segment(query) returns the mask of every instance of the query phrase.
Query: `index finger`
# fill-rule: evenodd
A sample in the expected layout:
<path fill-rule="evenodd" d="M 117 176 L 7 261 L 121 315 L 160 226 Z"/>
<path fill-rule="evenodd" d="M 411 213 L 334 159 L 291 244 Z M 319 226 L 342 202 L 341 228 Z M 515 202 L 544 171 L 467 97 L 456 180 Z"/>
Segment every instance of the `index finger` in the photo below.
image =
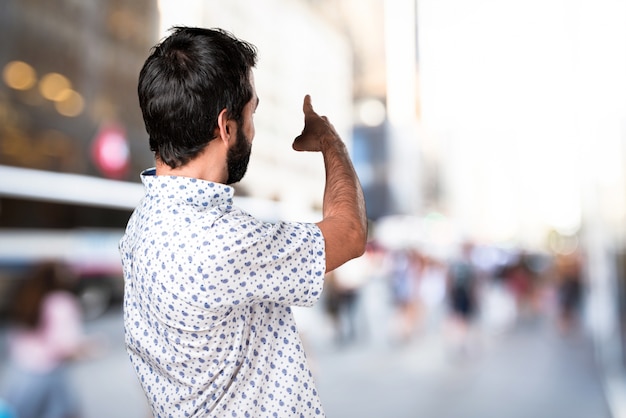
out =
<path fill-rule="evenodd" d="M 305 95 L 303 103 L 303 111 L 305 114 L 309 112 L 314 112 L 313 109 L 310 95 L 308 94 L 306 95 Z"/>

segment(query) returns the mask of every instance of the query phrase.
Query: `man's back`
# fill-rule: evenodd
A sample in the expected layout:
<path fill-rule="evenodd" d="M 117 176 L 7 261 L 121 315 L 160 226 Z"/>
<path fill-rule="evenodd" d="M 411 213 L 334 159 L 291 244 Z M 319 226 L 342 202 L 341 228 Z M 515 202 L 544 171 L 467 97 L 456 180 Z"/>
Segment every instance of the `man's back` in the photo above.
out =
<path fill-rule="evenodd" d="M 218 416 L 235 411 L 253 416 L 270 416 L 274 411 L 280 416 L 314 416 L 322 413 L 314 383 L 306 361 L 290 305 L 308 306 L 319 300 L 324 276 L 323 240 L 315 224 L 265 224 L 232 206 L 232 187 L 181 177 L 143 175 L 148 194 L 133 216 L 120 245 L 126 278 L 125 305 L 126 342 L 132 362 L 156 414 L 160 416 L 187 414 L 191 416 Z"/>

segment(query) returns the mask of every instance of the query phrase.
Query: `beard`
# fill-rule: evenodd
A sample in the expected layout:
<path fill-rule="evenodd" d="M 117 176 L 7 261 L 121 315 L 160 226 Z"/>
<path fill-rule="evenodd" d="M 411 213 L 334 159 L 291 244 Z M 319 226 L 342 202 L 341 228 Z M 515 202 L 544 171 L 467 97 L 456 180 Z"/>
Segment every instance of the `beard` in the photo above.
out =
<path fill-rule="evenodd" d="M 238 126 L 236 141 L 234 146 L 228 150 L 227 157 L 227 164 L 228 178 L 226 183 L 228 185 L 239 182 L 244 176 L 247 170 L 248 165 L 251 153 L 251 142 L 246 137 L 243 131 L 242 126 Z"/>

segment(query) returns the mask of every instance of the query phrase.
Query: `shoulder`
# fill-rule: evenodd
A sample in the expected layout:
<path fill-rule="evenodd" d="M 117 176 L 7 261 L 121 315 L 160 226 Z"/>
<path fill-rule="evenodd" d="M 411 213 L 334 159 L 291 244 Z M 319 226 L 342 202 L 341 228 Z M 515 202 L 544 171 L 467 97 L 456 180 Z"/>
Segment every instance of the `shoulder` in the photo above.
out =
<path fill-rule="evenodd" d="M 317 238 L 324 239 L 319 227 L 315 223 L 301 222 L 289 222 L 285 221 L 269 222 L 257 218 L 245 211 L 238 208 L 233 208 L 233 210 L 225 214 L 216 223 L 228 229 L 230 233 L 237 232 L 241 232 L 250 238 L 255 237 L 270 237 L 275 240 L 283 237 L 288 240 L 292 240 L 295 238 L 300 238 L 304 240 Z"/>

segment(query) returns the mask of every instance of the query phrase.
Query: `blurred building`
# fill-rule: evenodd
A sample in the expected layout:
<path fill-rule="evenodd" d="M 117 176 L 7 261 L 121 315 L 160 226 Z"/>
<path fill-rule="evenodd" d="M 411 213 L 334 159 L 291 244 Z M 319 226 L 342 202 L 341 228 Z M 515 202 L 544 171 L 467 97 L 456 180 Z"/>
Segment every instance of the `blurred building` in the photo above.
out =
<path fill-rule="evenodd" d="M 437 207 L 436 188 L 431 187 L 434 179 L 431 175 L 424 152 L 420 130 L 419 61 L 417 43 L 417 1 L 375 0 L 361 0 L 317 1 L 309 1 L 343 32 L 349 40 L 353 55 L 354 99 L 353 124 L 353 159 L 365 193 L 369 219 L 376 220 L 387 216 L 400 215 L 422 216 L 432 207 Z"/>
<path fill-rule="evenodd" d="M 151 164 L 152 157 L 146 147 L 145 132 L 136 95 L 138 72 L 148 51 L 158 35 L 158 10 L 153 0 L 82 1 L 68 0 L 4 0 L 0 6 L 0 116 L 0 164 L 33 169 L 120 179 L 136 179 L 139 170 Z M 63 211 L 58 207 L 47 205 L 31 206 L 28 201 L 3 198 L 0 202 L 0 227 L 74 227 L 86 223 L 95 226 L 122 226 L 128 214 L 115 217 L 113 213 L 97 211 Z"/>
<path fill-rule="evenodd" d="M 158 11 L 154 2 L 149 0 L 136 1 L 120 0 L 113 1 L 33 0 L 4 0 L 0 17 L 2 40 L 0 51 L 0 67 L 4 74 L 0 88 L 2 112 L 0 163 L 4 164 L 57 171 L 126 178 L 128 173 L 114 173 L 115 167 L 108 167 L 92 156 L 91 147 L 102 129 L 118 126 L 130 149 L 132 168 L 142 167 L 149 153 L 145 152 L 143 123 L 136 96 L 136 88 L 138 73 L 148 51 L 158 35 Z"/>
<path fill-rule="evenodd" d="M 414 123 L 419 107 L 416 86 L 417 57 L 415 23 L 415 1 L 402 6 L 381 0 L 355 1 L 302 0 L 298 1 L 274 0 L 257 4 L 236 0 L 225 4 L 212 1 L 188 0 L 183 8 L 173 0 L 131 1 L 8 0 L 2 3 L 0 65 L 4 75 L 0 87 L 0 164 L 112 178 L 136 182 L 140 171 L 153 163 L 136 97 L 137 74 L 149 50 L 173 25 L 220 26 L 258 45 L 260 53 L 256 80 L 262 104 L 256 116 L 257 136 L 249 172 L 237 189 L 237 193 L 284 203 L 296 213 L 320 209 L 324 178 L 320 155 L 293 153 L 290 143 L 302 128 L 301 100 L 305 93 L 311 94 L 317 111 L 329 115 L 352 152 L 368 201 L 368 215 L 374 219 L 394 212 L 417 212 L 421 201 L 421 166 Z M 4 214 L 20 210 L 10 200 L 4 202 Z M 395 15 L 391 24 L 385 22 L 385 16 Z"/>

